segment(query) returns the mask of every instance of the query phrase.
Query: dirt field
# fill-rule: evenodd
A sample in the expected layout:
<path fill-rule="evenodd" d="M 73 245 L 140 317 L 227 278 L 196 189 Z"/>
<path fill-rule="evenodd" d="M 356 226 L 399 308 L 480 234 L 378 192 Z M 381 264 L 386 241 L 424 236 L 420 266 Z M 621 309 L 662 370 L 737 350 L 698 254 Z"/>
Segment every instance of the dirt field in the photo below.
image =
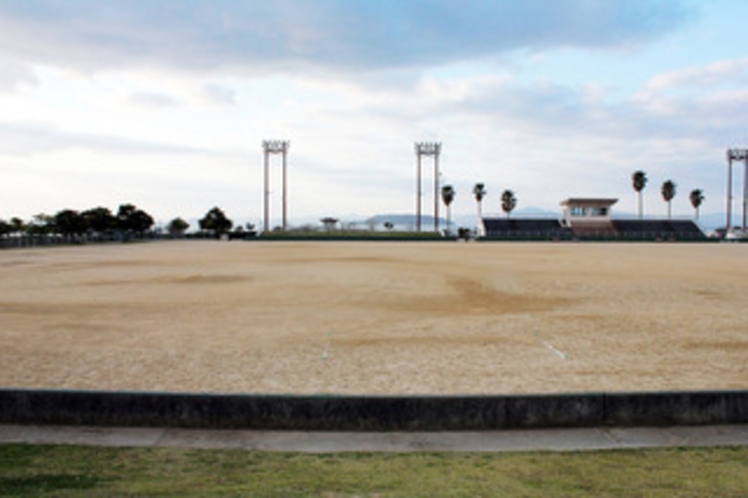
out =
<path fill-rule="evenodd" d="M 0 387 L 15 387 L 277 393 L 475 394 L 680 389 L 748 388 L 748 245 L 725 244 L 361 243 L 200 242 L 178 242 L 0 251 Z"/>

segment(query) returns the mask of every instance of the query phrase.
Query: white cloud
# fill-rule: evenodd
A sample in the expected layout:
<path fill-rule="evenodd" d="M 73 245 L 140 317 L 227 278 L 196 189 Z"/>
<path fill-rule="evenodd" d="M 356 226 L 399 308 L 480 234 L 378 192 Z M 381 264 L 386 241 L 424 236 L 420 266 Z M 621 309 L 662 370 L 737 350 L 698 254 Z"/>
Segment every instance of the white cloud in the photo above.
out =
<path fill-rule="evenodd" d="M 481 101 L 487 96 L 500 91 L 509 80 L 508 76 L 484 75 L 476 77 L 462 77 L 450 79 L 439 79 L 428 77 L 423 78 L 416 84 L 415 93 L 418 98 L 432 105 L 463 103 L 467 101 Z"/>
<path fill-rule="evenodd" d="M 204 85 L 201 92 L 201 96 L 204 101 L 209 104 L 222 106 L 229 105 L 227 106 L 235 105 L 237 96 L 236 91 L 218 84 L 212 84 L 214 83 Z"/>
<path fill-rule="evenodd" d="M 0 154 L 11 156 L 28 156 L 72 149 L 81 149 L 96 153 L 126 155 L 190 155 L 197 154 L 208 155 L 217 154 L 215 152 L 186 145 L 177 145 L 103 134 L 67 132 L 49 123 L 0 122 Z"/>
<path fill-rule="evenodd" d="M 700 89 L 720 87 L 727 85 L 739 85 L 744 86 L 748 81 L 748 58 L 733 60 L 724 60 L 701 66 L 696 66 L 657 75 L 650 79 L 645 88 L 644 92 L 659 92 L 667 90 L 677 90 L 698 88 Z"/>
<path fill-rule="evenodd" d="M 172 97 L 168 95 L 160 93 L 142 92 L 136 92 L 129 95 L 128 102 L 134 106 L 149 109 L 160 109 L 174 107 L 178 105 L 177 101 Z"/>
<path fill-rule="evenodd" d="M 14 92 L 25 87 L 35 87 L 39 85 L 40 81 L 31 66 L 11 59 L 10 57 L 0 57 L 0 93 L 7 92 Z"/>
<path fill-rule="evenodd" d="M 681 1 L 652 3 L 648 0 L 598 0 L 581 2 L 574 0 L 497 2 L 492 0 L 473 0 L 467 3 L 444 0 L 362 2 L 343 0 L 277 0 L 273 2 L 214 0 L 128 2 L 28 0 L 0 4 L 0 52 L 36 63 L 92 72 L 154 67 L 193 71 L 232 71 L 244 74 L 262 74 L 271 71 L 298 72 L 315 67 L 338 72 L 352 72 L 413 66 L 426 67 L 524 48 L 542 50 L 558 47 L 602 48 L 635 45 L 662 36 L 690 18 L 691 14 Z"/>

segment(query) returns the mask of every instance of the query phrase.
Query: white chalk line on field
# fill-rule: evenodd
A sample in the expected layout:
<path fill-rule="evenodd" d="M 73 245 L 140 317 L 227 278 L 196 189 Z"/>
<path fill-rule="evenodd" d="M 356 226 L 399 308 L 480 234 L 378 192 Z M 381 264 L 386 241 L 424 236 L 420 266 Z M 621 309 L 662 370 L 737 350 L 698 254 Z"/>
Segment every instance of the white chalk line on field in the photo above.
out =
<path fill-rule="evenodd" d="M 544 340 L 540 339 L 541 343 L 548 349 L 564 360 L 568 360 L 569 358 L 567 354 L 553 346 L 553 345 Z M 535 334 L 536 336 L 537 338 L 537 334 Z"/>
<path fill-rule="evenodd" d="M 568 356 L 563 352 L 554 347 L 554 346 L 543 340 L 542 342 L 546 347 L 547 348 L 563 359 L 566 360 L 568 359 Z"/>

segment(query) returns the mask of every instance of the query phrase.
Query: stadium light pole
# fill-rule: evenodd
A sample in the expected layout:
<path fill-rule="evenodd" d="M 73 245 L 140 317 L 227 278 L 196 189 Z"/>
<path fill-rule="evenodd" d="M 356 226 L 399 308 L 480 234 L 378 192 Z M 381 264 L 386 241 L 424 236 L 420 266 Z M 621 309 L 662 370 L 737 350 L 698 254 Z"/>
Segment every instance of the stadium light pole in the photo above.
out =
<path fill-rule="evenodd" d="M 434 228 L 438 233 L 439 223 L 439 158 L 441 151 L 441 143 L 433 142 L 415 142 L 415 150 L 417 157 L 417 198 L 416 221 L 416 228 L 419 233 L 421 230 L 421 205 L 422 201 L 421 178 L 421 174 L 422 156 L 434 156 Z"/>
<path fill-rule="evenodd" d="M 274 154 L 282 154 L 282 229 L 284 232 L 287 228 L 287 157 L 290 146 L 290 142 L 286 140 L 267 140 L 262 142 L 264 156 L 264 231 L 269 231 L 269 207 L 270 189 L 269 168 L 270 156 Z"/>
<path fill-rule="evenodd" d="M 731 210 L 732 204 L 732 165 L 733 161 L 744 161 L 744 176 L 742 212 L 742 232 L 746 232 L 748 200 L 748 149 L 742 149 L 734 148 L 727 151 L 728 170 L 727 201 L 727 214 L 726 235 L 730 231 L 732 220 L 731 218 L 732 214 Z"/>

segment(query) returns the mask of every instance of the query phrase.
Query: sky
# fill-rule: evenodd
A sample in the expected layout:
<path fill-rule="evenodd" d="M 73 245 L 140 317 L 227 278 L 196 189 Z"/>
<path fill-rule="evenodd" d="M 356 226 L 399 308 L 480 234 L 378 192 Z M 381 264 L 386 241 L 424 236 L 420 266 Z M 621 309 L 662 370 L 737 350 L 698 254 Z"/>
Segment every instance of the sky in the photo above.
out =
<path fill-rule="evenodd" d="M 744 33 L 748 2 L 737 0 L 105 0 L 0 0 L 0 219 L 16 216 L 29 220 L 35 214 L 133 203 L 163 223 L 177 216 L 195 220 L 217 205 L 232 219 L 260 223 L 263 217 L 263 140 L 288 140 L 288 210 L 291 223 L 329 216 L 352 221 L 383 213 L 414 213 L 416 201 L 416 141 L 441 142 L 440 182 L 455 187 L 454 216 L 469 216 L 477 211 L 471 188 L 479 181 L 486 185 L 483 213 L 499 215 L 501 191 L 513 189 L 520 207 L 560 212 L 559 202 L 568 197 L 618 197 L 614 212 L 636 215 L 637 199 L 631 185 L 631 173 L 643 169 L 650 180 L 644 192 L 645 215 L 663 217 L 668 213 L 659 188 L 666 179 L 677 183 L 673 215 L 694 216 L 687 194 L 696 187 L 705 191 L 704 214 L 726 211 L 727 148 L 748 147 L 748 41 Z M 279 224 L 281 213 L 281 157 L 271 156 L 270 223 Z M 433 214 L 433 160 L 423 158 L 423 214 Z M 736 164 L 733 212 L 741 209 L 743 167 Z"/>

